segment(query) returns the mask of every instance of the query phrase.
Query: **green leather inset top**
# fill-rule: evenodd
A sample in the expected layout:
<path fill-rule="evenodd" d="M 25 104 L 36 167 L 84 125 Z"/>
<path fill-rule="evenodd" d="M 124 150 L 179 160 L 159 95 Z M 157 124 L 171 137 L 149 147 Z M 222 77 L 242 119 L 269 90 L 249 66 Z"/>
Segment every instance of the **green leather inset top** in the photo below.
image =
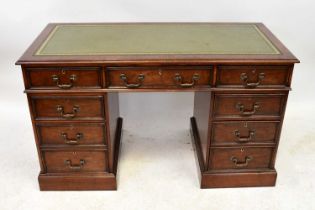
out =
<path fill-rule="evenodd" d="M 161 23 L 157 24 L 90 24 L 68 25 L 57 25 L 45 41 L 34 55 L 126 55 L 149 54 L 246 54 L 258 54 L 279 54 L 278 50 L 254 24 L 210 24 L 206 23 L 198 24 L 166 24 Z"/>

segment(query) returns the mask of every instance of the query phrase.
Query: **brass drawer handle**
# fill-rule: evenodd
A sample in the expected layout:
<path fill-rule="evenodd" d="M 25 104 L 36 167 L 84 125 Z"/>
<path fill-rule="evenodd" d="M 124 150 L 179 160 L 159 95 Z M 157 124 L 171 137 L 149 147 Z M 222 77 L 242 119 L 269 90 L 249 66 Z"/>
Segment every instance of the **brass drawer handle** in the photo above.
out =
<path fill-rule="evenodd" d="M 52 77 L 53 83 L 54 81 L 57 86 L 58 87 L 62 89 L 68 89 L 72 87 L 73 87 L 74 82 L 77 78 L 77 76 L 73 74 L 72 76 L 71 74 L 69 78 L 70 82 L 69 84 L 60 84 L 60 81 L 59 76 L 55 75 L 52 75 Z"/>
<path fill-rule="evenodd" d="M 72 160 L 65 160 L 65 165 L 68 166 L 69 169 L 74 170 L 78 170 L 82 169 L 85 163 L 86 162 L 82 159 L 81 158 L 80 163 L 79 165 L 73 165 L 71 161 Z"/>
<path fill-rule="evenodd" d="M 258 77 L 257 82 L 253 83 L 249 83 L 248 81 L 248 77 L 247 73 L 241 73 L 240 78 L 240 80 L 243 82 L 243 86 L 249 88 L 254 88 L 261 84 L 262 81 L 265 77 L 265 73 L 261 72 L 263 73 L 259 73 Z"/>
<path fill-rule="evenodd" d="M 60 105 L 57 105 L 57 112 L 59 112 L 62 118 L 70 119 L 75 117 L 79 110 L 79 106 L 74 106 L 72 110 L 73 110 L 72 113 L 65 113 L 64 111 L 64 107 Z"/>
<path fill-rule="evenodd" d="M 241 115 L 248 116 L 255 114 L 256 112 L 260 107 L 258 103 L 254 103 L 252 107 L 252 110 L 248 111 L 249 110 L 245 110 L 245 108 L 244 104 L 238 103 L 236 104 L 236 108 L 240 113 Z"/>
<path fill-rule="evenodd" d="M 242 162 L 238 162 L 240 161 L 235 157 L 231 157 L 231 161 L 233 162 L 236 167 L 244 167 L 248 166 L 249 160 L 250 162 L 253 158 L 250 156 L 246 156 L 245 159 L 246 160 Z"/>
<path fill-rule="evenodd" d="M 175 73 L 174 79 L 177 86 L 185 88 L 193 87 L 195 85 L 196 81 L 198 81 L 200 77 L 198 74 L 193 74 L 192 78 L 192 82 L 190 83 L 182 83 L 182 77 L 181 75 L 177 73 L 176 75 Z"/>
<path fill-rule="evenodd" d="M 242 137 L 239 130 L 235 130 L 234 134 L 235 136 L 236 137 L 237 137 L 236 141 L 241 143 L 245 143 L 251 141 L 255 136 L 255 131 L 251 130 L 249 131 L 249 135 L 246 137 Z"/>
<path fill-rule="evenodd" d="M 124 85 L 128 88 L 137 88 L 141 86 L 143 81 L 145 77 L 143 74 L 139 74 L 138 76 L 138 80 L 139 82 L 135 84 L 129 84 L 127 80 L 128 80 L 126 75 L 124 74 L 120 74 L 120 78 L 124 83 Z"/>
<path fill-rule="evenodd" d="M 79 141 L 83 138 L 83 134 L 81 133 L 77 133 L 75 138 L 72 139 L 68 138 L 68 134 L 66 133 L 61 133 L 61 135 L 64 140 L 66 144 L 74 145 L 80 143 L 77 141 Z"/>

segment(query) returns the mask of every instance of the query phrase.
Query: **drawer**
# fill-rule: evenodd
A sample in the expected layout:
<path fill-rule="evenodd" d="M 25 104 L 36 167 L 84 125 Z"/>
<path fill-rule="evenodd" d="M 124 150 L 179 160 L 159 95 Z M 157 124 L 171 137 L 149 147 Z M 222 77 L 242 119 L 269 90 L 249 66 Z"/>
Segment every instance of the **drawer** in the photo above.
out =
<path fill-rule="evenodd" d="M 218 119 L 234 118 L 237 119 L 252 119 L 250 118 L 258 119 L 265 118 L 276 119 L 280 119 L 283 112 L 287 94 L 215 94 L 214 111 L 214 117 Z"/>
<path fill-rule="evenodd" d="M 274 144 L 277 139 L 278 130 L 280 126 L 278 121 L 225 121 L 223 122 L 214 122 L 212 125 L 212 138 L 211 136 L 213 146 L 218 145 L 229 145 L 250 144 L 269 144 Z"/>
<path fill-rule="evenodd" d="M 106 143 L 105 138 L 106 134 L 105 129 L 105 124 L 101 123 L 83 123 L 61 124 L 55 124 L 37 123 L 36 125 L 38 136 L 40 140 L 40 144 L 47 145 L 105 145 Z"/>
<path fill-rule="evenodd" d="M 55 151 L 44 151 L 43 156 L 45 161 L 47 172 L 48 173 L 71 172 L 103 172 L 108 171 L 107 156 L 106 151 Z"/>
<path fill-rule="evenodd" d="M 25 70 L 26 84 L 26 88 L 35 89 L 65 89 L 86 88 L 102 88 L 102 71 L 100 67 L 46 67 L 48 68 L 42 67 L 37 68 L 26 68 Z"/>
<path fill-rule="evenodd" d="M 210 149 L 210 156 L 209 169 L 217 170 L 234 169 L 265 169 L 270 167 L 272 155 L 273 155 L 273 148 L 263 147 L 251 147 L 249 148 L 216 148 Z"/>
<path fill-rule="evenodd" d="M 34 96 L 30 96 L 32 106 L 34 119 L 39 120 L 102 120 L 104 117 L 104 103 L 103 96 L 61 96 L 57 95 L 43 96 Z"/>
<path fill-rule="evenodd" d="M 291 70 L 292 68 L 289 66 L 218 66 L 217 86 L 251 88 L 268 88 L 268 87 L 272 88 L 290 86 Z"/>
<path fill-rule="evenodd" d="M 208 66 L 188 66 L 186 67 L 111 67 L 107 68 L 108 76 L 108 86 L 111 88 L 183 88 L 206 87 L 210 87 L 211 78 L 212 74 L 212 67 Z"/>

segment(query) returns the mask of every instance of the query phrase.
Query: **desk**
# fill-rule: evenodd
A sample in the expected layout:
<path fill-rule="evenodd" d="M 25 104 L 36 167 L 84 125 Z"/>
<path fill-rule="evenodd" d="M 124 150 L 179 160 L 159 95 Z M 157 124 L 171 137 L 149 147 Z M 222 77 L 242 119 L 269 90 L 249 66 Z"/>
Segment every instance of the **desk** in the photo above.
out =
<path fill-rule="evenodd" d="M 262 23 L 98 23 L 93 24 L 49 24 L 16 63 L 21 66 L 30 110 L 41 170 L 38 178 L 41 190 L 117 190 L 116 177 L 123 119 L 119 116 L 118 92 L 165 91 L 193 91 L 195 95 L 194 100 L 194 114 L 191 120 L 191 134 L 199 169 L 201 188 L 265 186 L 275 186 L 277 173 L 274 166 L 294 64 L 300 62 Z"/>

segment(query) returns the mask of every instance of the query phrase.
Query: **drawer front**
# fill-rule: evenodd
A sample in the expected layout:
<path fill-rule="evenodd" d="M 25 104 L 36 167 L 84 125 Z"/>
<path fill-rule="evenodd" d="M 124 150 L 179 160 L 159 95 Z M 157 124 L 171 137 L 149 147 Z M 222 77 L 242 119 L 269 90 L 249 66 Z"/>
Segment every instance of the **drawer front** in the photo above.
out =
<path fill-rule="evenodd" d="M 101 123 L 88 123 L 59 124 L 49 124 L 39 123 L 35 126 L 37 127 L 37 131 L 41 144 L 46 145 L 98 145 L 96 144 L 102 145 L 106 145 L 105 136 L 105 124 Z"/>
<path fill-rule="evenodd" d="M 235 169 L 265 169 L 270 167 L 271 158 L 273 153 L 273 148 L 256 148 L 250 147 L 252 148 L 232 148 L 234 149 L 226 148 L 214 148 L 210 150 L 210 157 L 209 168 L 214 170 Z"/>
<path fill-rule="evenodd" d="M 100 67 L 51 67 L 49 68 L 28 68 L 25 70 L 26 80 L 26 84 L 27 88 L 36 89 L 64 89 L 87 88 L 102 88 L 102 72 Z"/>
<path fill-rule="evenodd" d="M 286 94 L 216 94 L 215 97 L 214 113 L 214 117 L 223 119 L 226 118 L 238 118 L 242 119 L 257 118 L 270 118 L 274 119 L 275 118 L 279 119 L 283 111 L 286 98 Z"/>
<path fill-rule="evenodd" d="M 102 120 L 104 117 L 103 96 L 31 96 L 31 100 L 32 104 L 34 118 L 37 120 Z"/>
<path fill-rule="evenodd" d="M 214 122 L 212 125 L 212 145 L 225 145 L 233 144 L 231 145 L 248 144 L 270 143 L 272 144 L 276 142 L 279 125 L 279 121 L 272 122 L 260 121 L 225 121 L 223 122 Z"/>
<path fill-rule="evenodd" d="M 212 68 L 208 66 L 194 66 L 190 67 L 111 67 L 107 69 L 108 75 L 108 86 L 112 88 L 174 88 L 183 88 L 206 87 L 210 87 L 211 78 L 212 72 Z"/>
<path fill-rule="evenodd" d="M 260 88 L 273 87 L 271 88 L 290 86 L 290 82 L 291 66 L 219 66 L 218 69 L 217 86 L 252 88 Z"/>
<path fill-rule="evenodd" d="M 103 172 L 108 171 L 108 167 L 106 155 L 106 151 L 44 151 L 43 154 L 46 165 L 47 173 L 71 172 Z"/>

